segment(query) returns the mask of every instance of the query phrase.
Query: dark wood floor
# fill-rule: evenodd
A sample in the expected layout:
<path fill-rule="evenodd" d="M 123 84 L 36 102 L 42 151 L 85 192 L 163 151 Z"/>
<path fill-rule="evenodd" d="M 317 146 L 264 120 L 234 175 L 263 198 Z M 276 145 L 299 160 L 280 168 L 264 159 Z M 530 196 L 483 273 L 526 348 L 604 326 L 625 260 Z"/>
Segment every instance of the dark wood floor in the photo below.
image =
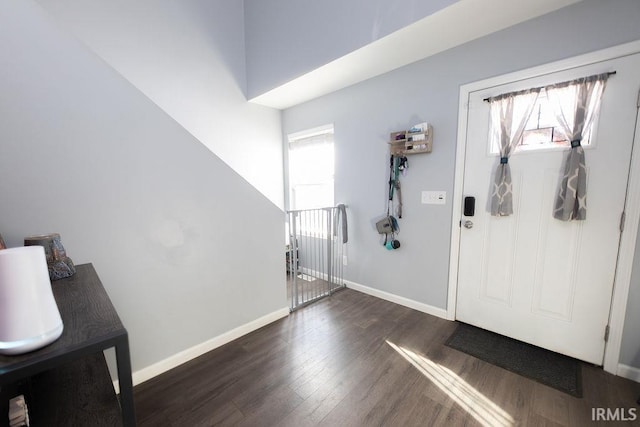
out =
<path fill-rule="evenodd" d="M 575 398 L 442 345 L 455 328 L 456 324 L 351 290 L 345 290 L 296 312 L 287 317 L 135 387 L 137 418 L 140 426 L 199 426 L 222 425 L 255 426 L 363 426 L 384 425 L 395 426 L 520 425 L 543 426 L 575 426 L 598 425 L 591 422 L 592 408 L 636 408 L 636 400 L 640 393 L 640 384 L 604 373 L 601 369 L 586 364 L 582 367 L 584 398 Z"/>

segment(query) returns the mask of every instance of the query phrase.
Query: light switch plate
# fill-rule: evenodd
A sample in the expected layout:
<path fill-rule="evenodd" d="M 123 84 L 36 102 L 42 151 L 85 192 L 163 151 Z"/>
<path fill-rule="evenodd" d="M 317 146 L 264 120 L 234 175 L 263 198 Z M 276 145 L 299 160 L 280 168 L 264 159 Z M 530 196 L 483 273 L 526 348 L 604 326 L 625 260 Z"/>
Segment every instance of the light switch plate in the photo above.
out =
<path fill-rule="evenodd" d="M 422 191 L 421 200 L 422 204 L 431 204 L 442 205 L 446 204 L 446 191 Z"/>

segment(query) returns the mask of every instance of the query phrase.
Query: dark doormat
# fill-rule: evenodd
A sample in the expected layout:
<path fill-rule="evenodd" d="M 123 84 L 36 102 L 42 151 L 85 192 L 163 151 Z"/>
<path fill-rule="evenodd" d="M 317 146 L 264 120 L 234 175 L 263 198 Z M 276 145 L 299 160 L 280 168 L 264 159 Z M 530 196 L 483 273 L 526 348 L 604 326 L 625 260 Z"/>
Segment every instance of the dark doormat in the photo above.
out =
<path fill-rule="evenodd" d="M 568 356 L 563 355 L 463 323 L 461 322 L 445 344 L 450 347 L 466 353 L 485 361 L 561 391 L 575 397 L 582 398 L 581 362 Z"/>

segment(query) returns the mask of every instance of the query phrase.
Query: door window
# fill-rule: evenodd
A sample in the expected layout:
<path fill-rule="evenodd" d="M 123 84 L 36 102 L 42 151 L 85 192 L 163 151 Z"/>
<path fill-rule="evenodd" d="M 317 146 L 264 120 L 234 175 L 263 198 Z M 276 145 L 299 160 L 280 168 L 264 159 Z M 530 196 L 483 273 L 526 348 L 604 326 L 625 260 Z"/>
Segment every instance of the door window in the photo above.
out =
<path fill-rule="evenodd" d="M 559 125 L 557 118 L 549 101 L 544 87 L 540 92 L 535 106 L 523 133 L 522 137 L 516 146 L 514 152 L 518 152 L 570 147 L 570 142 L 558 131 Z M 596 127 L 597 117 L 592 124 L 585 132 L 580 144 L 584 147 L 590 146 L 592 142 L 592 136 Z M 499 143 L 495 139 L 491 138 L 490 143 L 490 154 L 499 154 Z M 576 100 L 572 93 L 562 102 L 570 105 L 575 105 Z"/>

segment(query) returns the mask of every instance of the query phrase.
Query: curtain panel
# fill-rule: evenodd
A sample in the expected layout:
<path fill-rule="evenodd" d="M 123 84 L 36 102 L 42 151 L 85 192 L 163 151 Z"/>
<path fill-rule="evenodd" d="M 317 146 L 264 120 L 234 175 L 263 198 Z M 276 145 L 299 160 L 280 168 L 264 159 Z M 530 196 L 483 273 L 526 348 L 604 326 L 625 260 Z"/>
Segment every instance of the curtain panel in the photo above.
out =
<path fill-rule="evenodd" d="M 605 73 L 545 87 L 547 95 L 553 107 L 559 126 L 559 131 L 567 141 L 571 141 L 571 149 L 565 161 L 564 173 L 560 184 L 554 207 L 553 217 L 563 221 L 586 220 L 587 206 L 586 161 L 581 141 L 586 131 L 590 128 L 599 112 L 602 96 L 610 73 Z"/>
<path fill-rule="evenodd" d="M 513 214 L 512 180 L 510 167 L 508 161 L 511 154 L 521 138 L 528 120 L 536 103 L 541 88 L 533 88 L 527 90 L 505 94 L 486 99 L 490 102 L 491 130 L 492 141 L 496 141 L 499 148 L 500 162 L 497 166 L 491 192 L 490 210 L 492 216 L 507 216 Z"/>

